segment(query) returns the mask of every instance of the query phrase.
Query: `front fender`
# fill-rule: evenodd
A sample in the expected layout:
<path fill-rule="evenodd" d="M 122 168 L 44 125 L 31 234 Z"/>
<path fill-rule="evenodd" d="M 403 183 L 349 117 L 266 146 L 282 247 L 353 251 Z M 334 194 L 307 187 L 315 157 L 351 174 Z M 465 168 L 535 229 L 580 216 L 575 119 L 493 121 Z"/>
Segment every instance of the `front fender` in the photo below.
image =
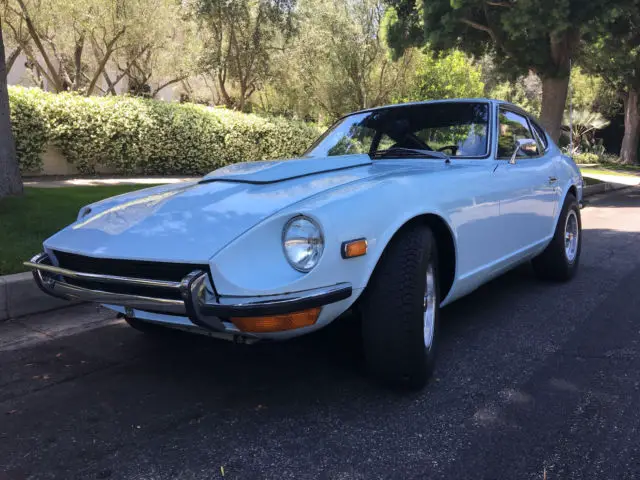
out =
<path fill-rule="evenodd" d="M 435 204 L 428 205 L 425 201 L 423 188 L 399 176 L 394 178 L 380 178 L 343 186 L 323 193 L 280 211 L 235 240 L 212 258 L 210 262 L 212 275 L 217 293 L 221 295 L 265 295 L 304 290 L 346 282 L 350 282 L 355 292 L 350 299 L 352 304 L 366 285 L 379 259 L 390 240 L 401 227 L 415 217 L 426 214 L 437 215 L 451 227 L 452 223 L 445 212 Z M 321 225 L 325 240 L 325 247 L 323 255 L 317 266 L 311 272 L 304 274 L 295 270 L 287 263 L 282 246 L 282 231 L 287 221 L 292 217 L 301 214 L 311 217 Z M 342 242 L 365 237 L 368 242 L 367 255 L 350 259 L 343 259 L 341 255 Z M 450 227 L 456 245 L 456 231 Z"/>

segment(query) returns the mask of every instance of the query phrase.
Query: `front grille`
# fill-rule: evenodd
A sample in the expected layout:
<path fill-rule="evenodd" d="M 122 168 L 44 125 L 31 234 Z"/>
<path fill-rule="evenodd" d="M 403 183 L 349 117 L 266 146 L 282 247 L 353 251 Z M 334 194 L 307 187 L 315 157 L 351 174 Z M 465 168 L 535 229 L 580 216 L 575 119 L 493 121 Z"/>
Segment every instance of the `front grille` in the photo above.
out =
<path fill-rule="evenodd" d="M 97 258 L 58 251 L 53 251 L 60 267 L 77 272 L 159 280 L 163 280 L 179 282 L 187 275 L 195 270 L 209 271 L 208 265 L 129 260 Z M 180 294 L 176 290 L 164 288 L 140 286 L 134 286 L 81 280 L 65 277 L 67 283 L 87 289 L 168 299 L 180 299 Z"/>

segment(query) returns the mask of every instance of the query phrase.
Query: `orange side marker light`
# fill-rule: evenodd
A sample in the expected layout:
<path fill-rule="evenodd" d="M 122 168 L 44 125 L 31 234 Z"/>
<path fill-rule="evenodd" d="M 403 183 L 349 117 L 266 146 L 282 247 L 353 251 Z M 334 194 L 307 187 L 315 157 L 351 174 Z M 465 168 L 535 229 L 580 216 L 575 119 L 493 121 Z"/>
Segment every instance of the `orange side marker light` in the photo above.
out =
<path fill-rule="evenodd" d="M 344 259 L 357 257 L 365 255 L 367 253 L 368 245 L 367 241 L 364 237 L 360 239 L 353 240 L 351 241 L 343 242 L 341 250 L 342 256 Z"/>

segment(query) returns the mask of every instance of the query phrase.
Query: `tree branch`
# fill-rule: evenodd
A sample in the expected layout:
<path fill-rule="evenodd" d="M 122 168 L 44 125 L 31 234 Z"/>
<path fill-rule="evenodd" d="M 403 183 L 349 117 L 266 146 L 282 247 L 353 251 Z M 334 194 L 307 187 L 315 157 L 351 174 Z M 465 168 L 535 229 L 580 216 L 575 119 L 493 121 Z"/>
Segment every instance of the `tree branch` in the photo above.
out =
<path fill-rule="evenodd" d="M 74 62 L 75 66 L 74 81 L 74 90 L 78 90 L 80 86 L 80 82 L 82 67 L 82 62 L 81 62 L 84 45 L 85 40 L 85 36 L 83 32 L 76 42 L 74 53 Z"/>
<path fill-rule="evenodd" d="M 23 17 L 27 26 L 29 32 L 47 67 L 52 76 L 45 75 L 46 78 L 52 82 L 56 91 L 62 91 L 62 85 L 59 78 L 55 74 L 56 70 L 47 53 L 41 41 L 33 23 L 28 13 L 23 0 L 16 0 L 21 8 Z"/>
<path fill-rule="evenodd" d="M 113 52 L 115 49 L 114 47 L 119 38 L 125 33 L 127 27 L 123 27 L 106 45 L 105 52 L 102 59 L 99 64 L 91 80 L 87 89 L 86 95 L 89 96 L 93 91 L 100 76 Z"/>
<path fill-rule="evenodd" d="M 510 8 L 514 5 L 510 2 L 506 1 L 486 1 L 485 3 L 490 6 L 502 7 L 509 8 Z"/>
<path fill-rule="evenodd" d="M 19 45 L 7 56 L 6 63 L 6 68 L 7 74 L 9 73 L 18 57 L 22 51 L 22 47 L 23 46 Z"/>
<path fill-rule="evenodd" d="M 36 70 L 41 75 L 50 83 L 55 87 L 56 83 L 52 77 L 48 73 L 40 64 L 28 45 L 24 44 L 22 47 L 25 54 L 30 62 L 32 63 Z"/>
<path fill-rule="evenodd" d="M 487 26 L 471 20 L 464 18 L 460 20 L 464 24 L 468 25 L 477 30 L 483 31 L 489 34 L 493 41 L 498 45 L 498 39 L 495 33 L 492 29 Z"/>
<path fill-rule="evenodd" d="M 179 77 L 175 78 L 160 85 L 154 90 L 152 94 L 152 98 L 155 98 L 158 93 L 165 88 L 171 85 L 182 81 L 186 79 L 190 75 L 186 74 Z"/>

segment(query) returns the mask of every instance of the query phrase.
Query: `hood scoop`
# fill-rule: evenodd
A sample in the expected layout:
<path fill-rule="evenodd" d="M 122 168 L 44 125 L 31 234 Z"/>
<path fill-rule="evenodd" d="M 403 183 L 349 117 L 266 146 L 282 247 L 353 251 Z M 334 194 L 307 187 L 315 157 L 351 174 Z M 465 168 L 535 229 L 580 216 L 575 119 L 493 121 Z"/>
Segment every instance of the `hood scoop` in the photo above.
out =
<path fill-rule="evenodd" d="M 257 184 L 268 184 L 323 173 L 370 165 L 373 163 L 367 154 L 352 155 L 270 161 L 260 161 L 234 164 L 216 170 L 206 175 L 199 183 L 222 182 L 227 182 Z"/>

